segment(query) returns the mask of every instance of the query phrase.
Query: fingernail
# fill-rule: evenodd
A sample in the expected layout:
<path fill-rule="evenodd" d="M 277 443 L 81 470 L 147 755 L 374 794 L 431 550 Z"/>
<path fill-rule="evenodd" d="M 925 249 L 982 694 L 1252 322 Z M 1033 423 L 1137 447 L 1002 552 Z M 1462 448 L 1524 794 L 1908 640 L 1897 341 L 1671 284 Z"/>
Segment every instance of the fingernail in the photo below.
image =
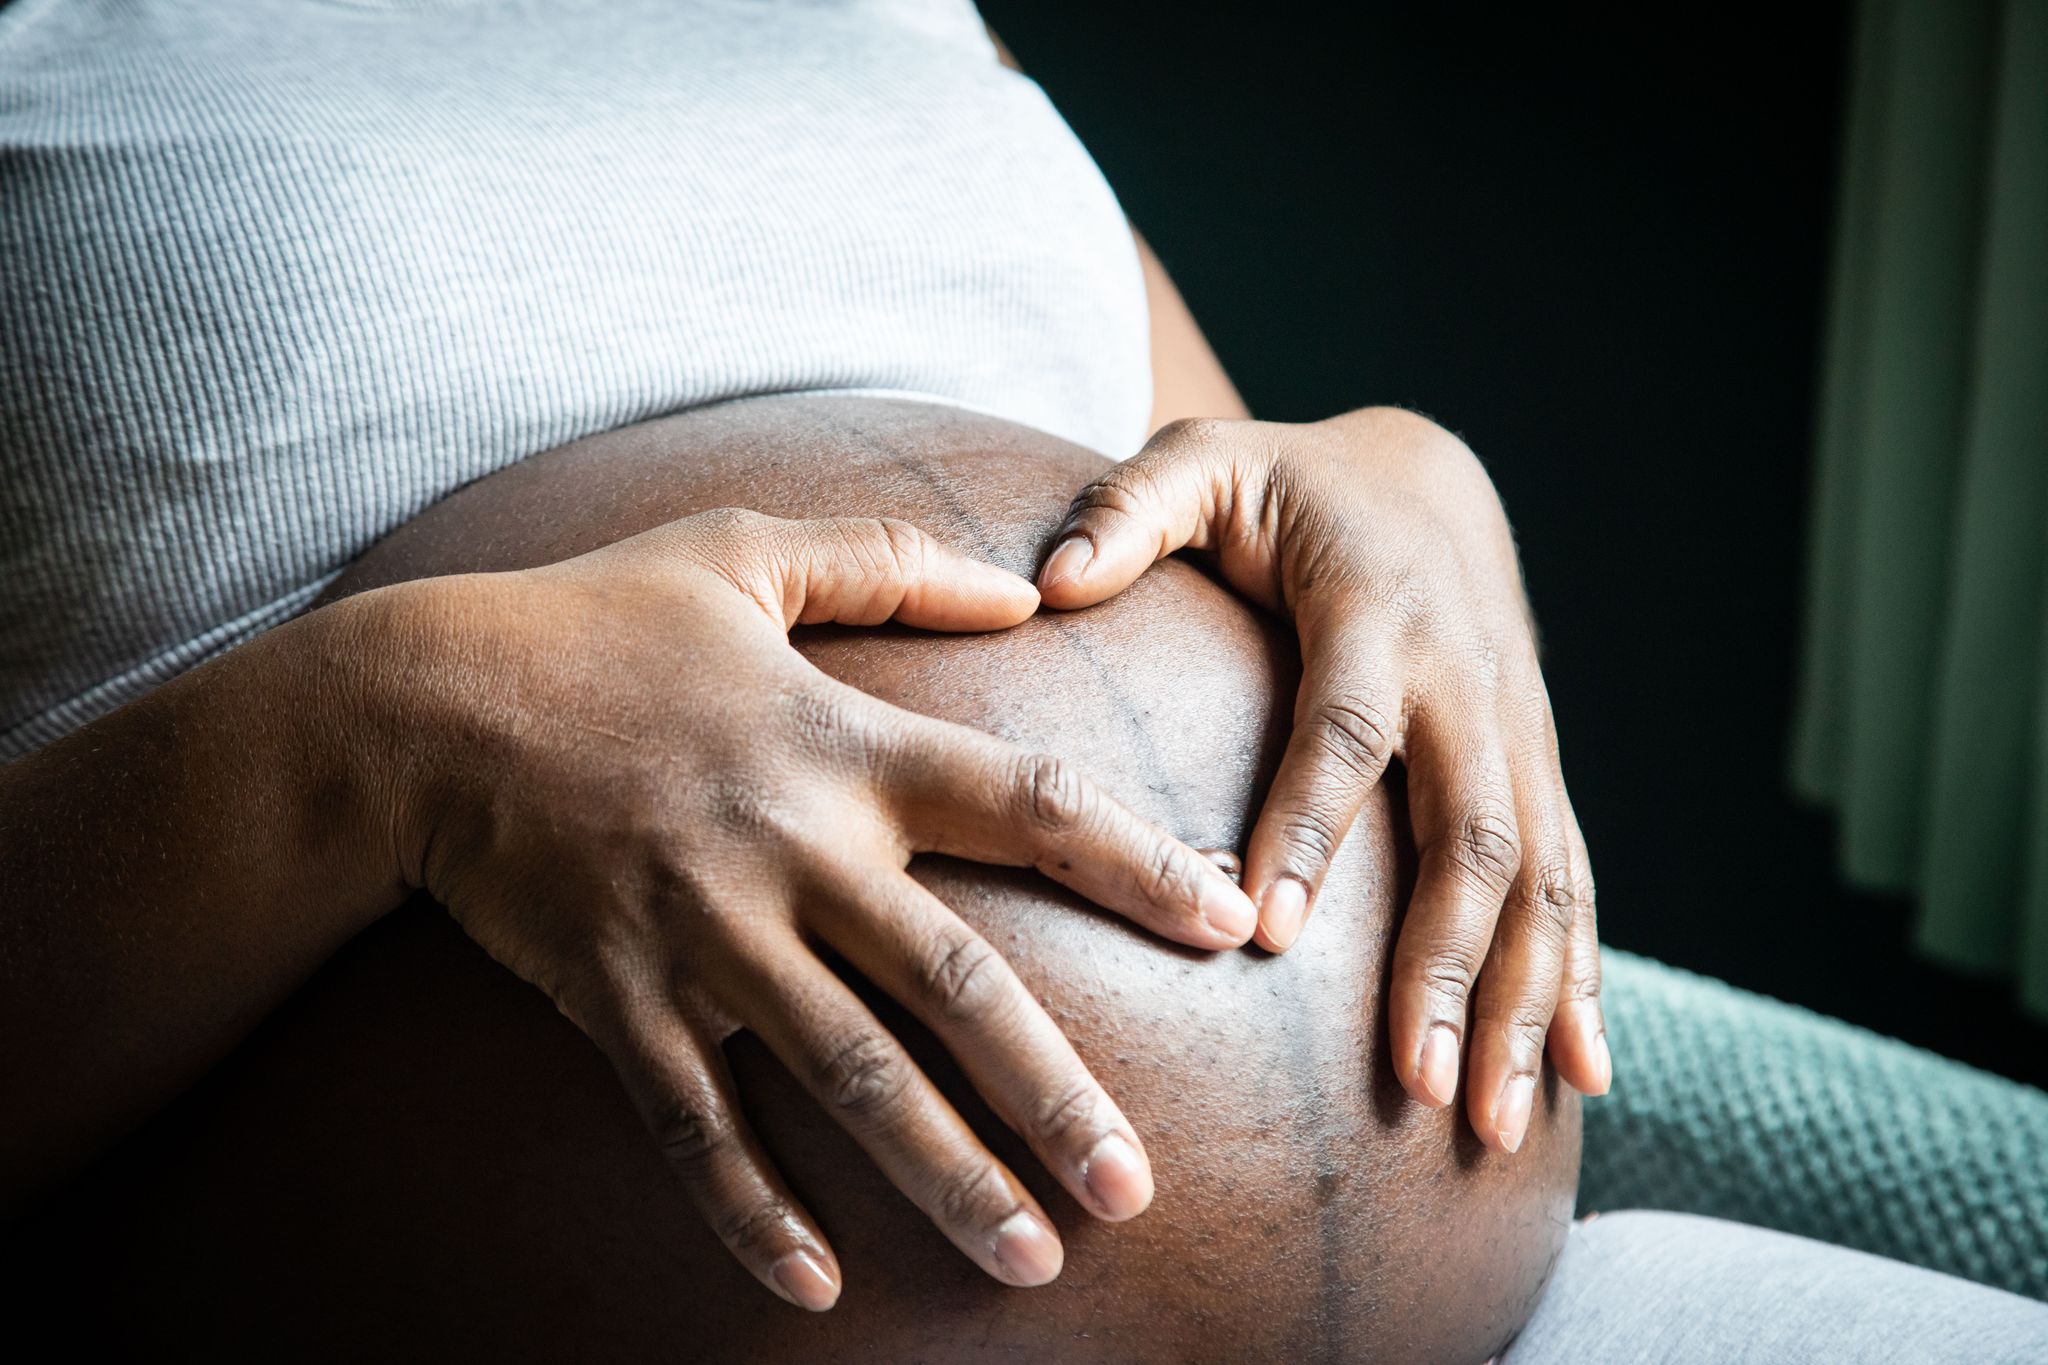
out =
<path fill-rule="evenodd" d="M 1135 1216 L 1149 1205 L 1154 1187 L 1148 1165 L 1129 1141 L 1119 1134 L 1112 1133 L 1102 1138 L 1081 1166 L 1082 1179 L 1099 1212 L 1106 1218 L 1121 1220 Z"/>
<path fill-rule="evenodd" d="M 1534 1075 L 1522 1074 L 1511 1078 L 1503 1089 L 1496 1108 L 1495 1123 L 1497 1136 L 1503 1149 L 1510 1154 L 1518 1151 L 1524 1140 L 1531 1113 L 1535 1080 Z"/>
<path fill-rule="evenodd" d="M 1063 1249 L 1049 1227 L 1028 1211 L 1020 1210 L 1004 1221 L 997 1229 L 993 1250 L 994 1258 L 1013 1284 L 1028 1287 L 1042 1285 L 1056 1278 L 1063 1264 Z"/>
<path fill-rule="evenodd" d="M 1260 918 L 1266 938 L 1275 952 L 1284 951 L 1291 946 L 1300 933 L 1306 913 L 1307 890 L 1304 883 L 1294 877 L 1280 877 L 1268 887 L 1260 903 Z"/>
<path fill-rule="evenodd" d="M 1210 928 L 1234 945 L 1242 944 L 1251 937 L 1258 924 L 1258 913 L 1245 893 L 1218 870 L 1219 876 L 1203 877 L 1197 907 L 1199 913 Z"/>
<path fill-rule="evenodd" d="M 989 595 L 999 598 L 1005 606 L 1014 608 L 1027 605 L 1035 610 L 1039 599 L 1038 591 L 1032 583 L 1018 575 L 996 565 L 971 559 L 965 561 L 964 576 L 973 576 Z"/>
<path fill-rule="evenodd" d="M 1455 1096 L 1458 1062 L 1457 1036 L 1444 1025 L 1435 1025 L 1428 1030 L 1419 1056 L 1418 1073 L 1423 1086 L 1438 1106 L 1450 1105 Z"/>
<path fill-rule="evenodd" d="M 818 1260 L 805 1251 L 799 1250 L 785 1254 L 771 1267 L 771 1277 L 786 1298 L 798 1306 L 814 1312 L 823 1312 L 833 1307 L 839 1295 L 839 1288 Z"/>
<path fill-rule="evenodd" d="M 1600 1083 L 1599 1094 L 1607 1094 L 1612 1085 L 1612 1061 L 1608 1043 L 1603 1029 L 1596 1039 L 1596 1046 Z"/>
<path fill-rule="evenodd" d="M 1085 536 L 1069 536 L 1057 545 L 1045 565 L 1041 575 L 1041 582 L 1051 585 L 1066 579 L 1077 578 L 1084 572 L 1094 555 L 1094 545 Z"/>

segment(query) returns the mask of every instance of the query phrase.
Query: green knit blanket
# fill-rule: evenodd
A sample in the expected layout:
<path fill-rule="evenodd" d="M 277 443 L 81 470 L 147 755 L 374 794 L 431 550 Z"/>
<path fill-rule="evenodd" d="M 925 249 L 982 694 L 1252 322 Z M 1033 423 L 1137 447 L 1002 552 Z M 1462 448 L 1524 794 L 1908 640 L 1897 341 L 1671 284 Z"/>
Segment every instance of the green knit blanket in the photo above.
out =
<path fill-rule="evenodd" d="M 2048 1300 L 2048 1095 L 1856 1027 L 1627 953 L 1607 951 L 1603 983 L 1616 1081 L 1610 1096 L 1587 1102 L 1580 1209 L 1662 1208 L 1724 1217 L 1862 1249 Z"/>

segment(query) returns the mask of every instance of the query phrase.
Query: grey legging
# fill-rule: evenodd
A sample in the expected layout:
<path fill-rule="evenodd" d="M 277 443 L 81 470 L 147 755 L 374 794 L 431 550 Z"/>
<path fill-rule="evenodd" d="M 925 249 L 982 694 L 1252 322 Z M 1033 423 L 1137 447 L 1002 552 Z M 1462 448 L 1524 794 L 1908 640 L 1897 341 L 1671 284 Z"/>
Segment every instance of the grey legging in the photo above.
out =
<path fill-rule="evenodd" d="M 1591 1362 L 1658 1362 L 1662 1365 L 1803 1365 L 1822 1362 L 1863 1365 L 2015 1365 L 2048 1363 L 2048 1304 L 1903 1263 L 1778 1232 L 1688 1214 L 1626 1211 L 1575 1224 L 1560 1264 L 1533 1317 L 1500 1359 L 1500 1365 L 1581 1365 Z"/>

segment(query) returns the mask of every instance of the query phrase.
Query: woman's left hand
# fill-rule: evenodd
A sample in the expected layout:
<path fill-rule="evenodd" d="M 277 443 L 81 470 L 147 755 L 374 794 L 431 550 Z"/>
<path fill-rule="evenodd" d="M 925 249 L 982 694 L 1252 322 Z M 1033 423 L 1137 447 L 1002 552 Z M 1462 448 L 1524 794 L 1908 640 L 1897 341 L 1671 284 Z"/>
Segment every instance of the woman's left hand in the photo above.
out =
<path fill-rule="evenodd" d="M 1308 426 L 1200 419 L 1167 424 L 1134 457 L 1106 472 L 1078 495 L 1038 579 L 1044 602 L 1059 609 L 1088 606 L 1120 592 L 1158 559 L 1185 547 L 1213 551 L 1226 581 L 1249 598 L 1293 621 L 1304 663 L 1291 739 L 1246 853 L 1243 886 L 1260 908 L 1259 944 L 1278 953 L 1294 943 L 1336 850 L 1390 759 L 1404 761 L 1420 858 L 1416 890 L 1399 934 L 1388 1001 L 1392 1059 L 1406 1089 L 1432 1106 L 1451 1103 L 1466 1053 L 1466 1109 L 1486 1144 L 1512 1153 L 1523 1141 L 1545 1050 L 1565 1080 L 1588 1095 L 1606 1091 L 1612 1070 L 1602 1020 L 1592 881 L 1585 846 L 1561 778 L 1557 741 L 1509 525 L 1489 477 L 1464 443 L 1425 418 L 1396 408 L 1369 408 Z"/>

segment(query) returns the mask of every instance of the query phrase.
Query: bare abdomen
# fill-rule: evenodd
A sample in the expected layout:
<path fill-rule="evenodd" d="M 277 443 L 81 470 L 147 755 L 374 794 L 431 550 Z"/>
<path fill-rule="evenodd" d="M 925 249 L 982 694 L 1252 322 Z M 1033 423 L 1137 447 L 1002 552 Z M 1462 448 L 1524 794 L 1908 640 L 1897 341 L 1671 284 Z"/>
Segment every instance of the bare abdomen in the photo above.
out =
<path fill-rule="evenodd" d="M 1528 1144 L 1512 1159 L 1486 1153 L 1451 1111 L 1422 1110 L 1391 1079 L 1379 1009 L 1383 972 L 1404 875 L 1398 798 L 1371 802 L 1295 951 L 1202 956 L 1151 940 L 1031 875 L 929 859 L 914 869 L 1006 953 L 1141 1131 L 1158 1173 L 1154 1208 L 1128 1225 L 1093 1223 L 971 1097 L 942 1056 L 900 1013 L 884 1013 L 1057 1220 L 1069 1249 L 1063 1278 L 1038 1291 L 1001 1288 L 960 1257 L 747 1035 L 729 1048 L 751 1119 L 834 1243 L 846 1274 L 841 1306 L 817 1318 L 779 1304 L 730 1261 L 664 1168 L 599 1054 L 538 994 L 493 964 L 432 905 L 414 904 L 357 941 L 224 1066 L 26 1231 L 56 1248 L 36 1306 L 64 1320 L 64 1333 L 177 1356 L 298 1354 L 334 1358 L 795 1361 L 1484 1359 L 1526 1316 L 1562 1243 L 1578 1166 L 1577 1104 L 1547 1075 Z M 366 557 L 337 592 L 423 574 L 545 563 L 706 507 L 742 505 L 781 515 L 901 515 L 970 550 L 1027 573 L 1074 488 L 1103 462 L 1050 436 L 915 403 L 815 398 L 750 401 L 649 424 L 528 461 L 451 497 Z M 1292 640 L 1190 566 L 1169 562 L 1106 606 L 985 637 L 939 638 L 898 631 L 806 633 L 799 642 L 821 667 L 890 700 L 1073 758 L 1139 810 L 1195 845 L 1239 847 L 1281 739 L 1295 679 Z"/>

